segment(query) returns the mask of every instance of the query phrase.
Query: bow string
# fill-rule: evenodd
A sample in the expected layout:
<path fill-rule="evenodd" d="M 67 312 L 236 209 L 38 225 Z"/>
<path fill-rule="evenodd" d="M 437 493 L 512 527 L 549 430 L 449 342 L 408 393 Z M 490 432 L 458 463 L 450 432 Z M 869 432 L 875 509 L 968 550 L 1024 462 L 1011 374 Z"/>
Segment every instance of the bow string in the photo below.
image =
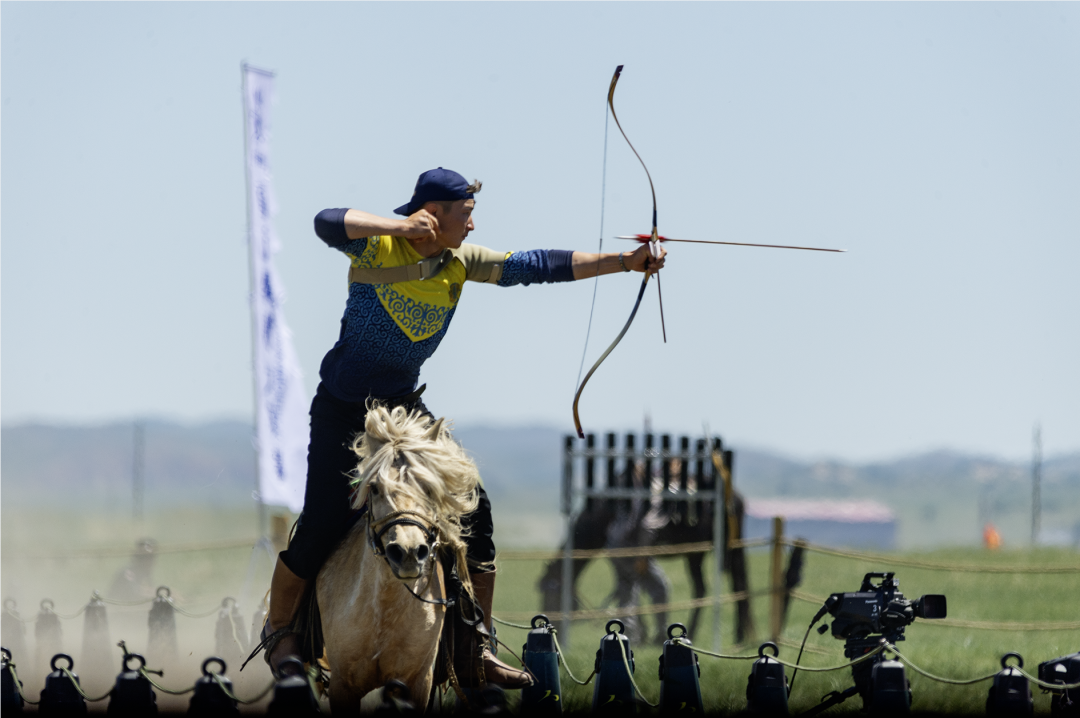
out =
<path fill-rule="evenodd" d="M 620 64 L 616 69 L 609 88 L 607 103 L 612 116 L 620 132 L 643 167 L 649 182 L 652 198 L 652 228 L 649 240 L 650 255 L 654 261 L 660 258 L 660 239 L 657 226 L 657 209 L 655 189 L 649 172 L 646 165 L 621 126 L 614 105 L 614 94 L 623 68 Z M 584 438 L 579 412 L 579 402 L 585 386 L 591 377 L 624 337 L 635 318 L 651 274 L 645 271 L 633 308 L 627 321 L 613 342 L 601 355 L 582 380 L 576 392 L 573 403 L 573 416 L 576 430 L 579 438 Z M 660 275 L 656 274 L 663 336 L 666 343 L 666 328 L 663 315 L 662 296 L 660 289 Z"/>

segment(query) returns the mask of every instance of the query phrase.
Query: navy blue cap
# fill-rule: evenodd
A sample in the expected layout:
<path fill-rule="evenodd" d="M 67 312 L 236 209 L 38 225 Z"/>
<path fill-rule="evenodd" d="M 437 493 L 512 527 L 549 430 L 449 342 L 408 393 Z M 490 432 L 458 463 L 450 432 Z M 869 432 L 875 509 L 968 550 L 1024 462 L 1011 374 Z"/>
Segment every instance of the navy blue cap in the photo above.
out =
<path fill-rule="evenodd" d="M 419 177 L 411 200 L 406 204 L 394 210 L 397 215 L 409 216 L 416 212 L 427 202 L 436 201 L 454 201 L 474 198 L 473 193 L 467 191 L 469 184 L 463 176 L 453 171 L 440 167 L 422 173 Z"/>

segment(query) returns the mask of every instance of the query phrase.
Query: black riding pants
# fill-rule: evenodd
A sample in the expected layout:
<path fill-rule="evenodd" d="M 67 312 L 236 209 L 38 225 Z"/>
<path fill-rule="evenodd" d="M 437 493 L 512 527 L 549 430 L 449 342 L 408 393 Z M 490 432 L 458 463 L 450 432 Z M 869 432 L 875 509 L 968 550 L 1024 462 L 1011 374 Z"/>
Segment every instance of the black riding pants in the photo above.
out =
<path fill-rule="evenodd" d="M 312 579 L 351 526 L 353 513 L 350 503 L 352 472 L 356 469 L 359 459 L 351 448 L 352 440 L 363 430 L 367 409 L 363 402 L 346 402 L 332 396 L 320 383 L 311 407 L 310 438 L 304 508 L 287 551 L 281 557 L 290 570 L 300 578 Z M 466 539 L 468 564 L 475 570 L 483 570 L 491 565 L 495 557 L 495 548 L 492 540 L 493 526 L 490 503 L 483 488 L 479 486 L 479 507 L 463 519 L 463 526 L 470 531 Z M 386 407 L 401 406 L 409 410 L 415 410 L 434 418 L 416 393 L 397 400 L 381 400 Z"/>

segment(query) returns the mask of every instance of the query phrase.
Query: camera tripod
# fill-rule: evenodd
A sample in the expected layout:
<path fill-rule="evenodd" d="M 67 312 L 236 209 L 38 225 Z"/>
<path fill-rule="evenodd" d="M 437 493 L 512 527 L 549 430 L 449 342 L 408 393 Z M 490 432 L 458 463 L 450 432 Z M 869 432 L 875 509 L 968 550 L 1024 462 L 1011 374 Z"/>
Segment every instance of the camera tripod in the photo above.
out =
<path fill-rule="evenodd" d="M 910 695 L 903 665 L 885 658 L 883 651 L 874 656 L 851 667 L 855 685 L 843 691 L 834 691 L 824 696 L 819 704 L 799 715 L 804 716 L 814 716 L 858 694 L 862 697 L 864 708 L 869 709 L 872 704 L 875 712 L 882 713 L 890 712 L 904 714 L 909 713 Z M 893 644 L 898 640 L 903 640 L 903 628 L 880 635 L 853 637 L 846 640 L 844 656 L 852 660 L 863 656 L 877 648 L 883 640 Z M 888 669 L 881 675 L 875 676 L 874 667 L 884 665 Z"/>

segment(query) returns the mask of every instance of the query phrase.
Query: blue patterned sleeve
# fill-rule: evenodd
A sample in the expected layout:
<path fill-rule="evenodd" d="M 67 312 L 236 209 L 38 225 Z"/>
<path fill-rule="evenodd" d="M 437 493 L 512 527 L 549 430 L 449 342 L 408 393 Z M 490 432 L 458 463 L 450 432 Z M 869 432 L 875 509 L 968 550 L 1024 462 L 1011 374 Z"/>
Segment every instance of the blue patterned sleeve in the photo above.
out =
<path fill-rule="evenodd" d="M 547 283 L 573 281 L 572 258 L 573 252 L 566 250 L 531 250 L 523 252 L 513 252 L 504 262 L 501 276 L 497 283 L 499 286 L 528 285 L 532 283 Z"/>
<path fill-rule="evenodd" d="M 361 239 L 349 240 L 344 244 L 334 247 L 350 257 L 359 257 L 366 249 L 370 238 L 359 238 Z"/>

